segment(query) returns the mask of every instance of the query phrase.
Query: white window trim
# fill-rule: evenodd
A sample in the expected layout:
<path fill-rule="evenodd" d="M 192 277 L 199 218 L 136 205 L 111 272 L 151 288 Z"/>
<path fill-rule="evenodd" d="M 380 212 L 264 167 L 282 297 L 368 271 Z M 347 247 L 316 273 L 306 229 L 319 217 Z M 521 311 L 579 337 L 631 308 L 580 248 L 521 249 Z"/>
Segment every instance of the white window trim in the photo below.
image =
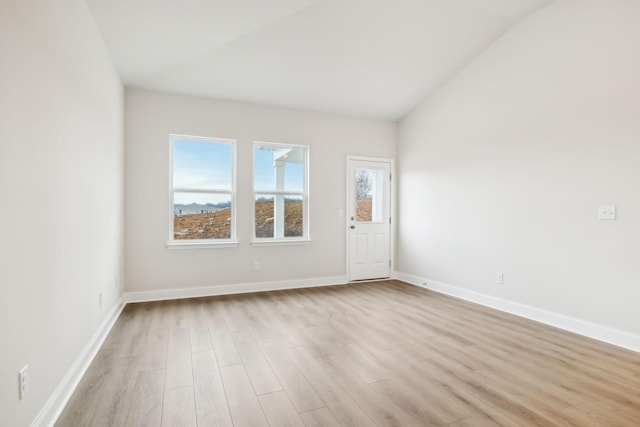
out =
<path fill-rule="evenodd" d="M 252 195 L 254 207 L 252 210 L 252 238 L 251 245 L 256 247 L 263 246 L 307 245 L 312 242 L 310 234 L 310 203 L 309 180 L 310 171 L 309 153 L 310 149 L 308 145 L 289 144 L 268 142 L 264 141 L 253 141 L 252 148 L 252 179 L 253 193 Z M 302 192 L 282 191 L 256 191 L 255 184 L 255 148 L 258 146 L 265 146 L 281 148 L 304 149 L 304 183 Z M 303 237 L 261 238 L 256 237 L 255 212 L 255 203 L 256 197 L 262 195 L 279 195 L 302 196 L 303 200 Z"/>
<path fill-rule="evenodd" d="M 236 237 L 236 183 L 237 145 L 235 139 L 220 138 L 196 136 L 180 134 L 170 134 L 169 173 L 169 238 L 166 244 L 167 248 L 172 249 L 199 249 L 214 248 L 237 247 L 239 243 Z M 190 192 L 210 194 L 229 194 L 231 202 L 231 227 L 229 239 L 174 239 L 174 194 L 176 190 L 173 186 L 173 173 L 174 141 L 177 139 L 186 139 L 197 142 L 218 143 L 227 144 L 231 145 L 232 151 L 232 174 L 231 191 L 216 189 L 195 189 L 178 187 L 177 191 L 182 192 Z"/>
<path fill-rule="evenodd" d="M 311 239 L 298 238 L 282 239 L 275 239 L 269 240 L 266 238 L 262 239 L 258 239 L 251 242 L 251 245 L 255 247 L 281 246 L 293 246 L 308 245 L 312 243 Z"/>
<path fill-rule="evenodd" d="M 238 247 L 239 243 L 236 241 L 229 241 L 225 240 L 220 242 L 216 242 L 211 239 L 207 240 L 203 240 L 202 242 L 196 241 L 192 241 L 180 242 L 179 240 L 175 240 L 172 242 L 167 242 L 166 246 L 170 249 L 174 250 L 193 249 L 208 249 L 219 248 L 234 247 Z"/>

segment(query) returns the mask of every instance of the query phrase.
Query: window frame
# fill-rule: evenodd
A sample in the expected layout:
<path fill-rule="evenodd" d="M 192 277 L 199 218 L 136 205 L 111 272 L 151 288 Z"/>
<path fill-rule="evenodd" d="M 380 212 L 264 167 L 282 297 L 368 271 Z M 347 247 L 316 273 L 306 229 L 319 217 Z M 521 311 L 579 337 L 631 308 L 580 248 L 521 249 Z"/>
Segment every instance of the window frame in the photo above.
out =
<path fill-rule="evenodd" d="M 310 163 L 309 146 L 307 145 L 267 142 L 265 141 L 253 141 L 252 148 L 252 197 L 253 201 L 252 206 L 252 246 L 306 245 L 311 243 L 310 228 L 310 193 L 309 189 Z M 257 147 L 267 147 L 279 149 L 287 148 L 303 150 L 303 187 L 301 192 L 293 191 L 281 191 L 273 190 L 257 191 L 256 186 L 256 159 L 255 152 Z M 257 198 L 262 195 L 267 196 L 275 196 L 277 195 L 302 197 L 302 201 L 303 207 L 302 211 L 303 219 L 302 236 L 286 237 L 256 237 L 256 212 L 255 205 Z"/>
<path fill-rule="evenodd" d="M 171 133 L 169 137 L 169 238 L 166 245 L 170 249 L 189 249 L 212 248 L 237 247 L 238 243 L 236 231 L 236 197 L 237 143 L 236 139 L 199 136 Z M 186 140 L 194 142 L 222 144 L 231 145 L 231 186 L 230 190 L 223 190 L 214 188 L 208 189 L 180 187 L 174 187 L 173 183 L 174 169 L 174 148 L 176 140 Z M 174 239 L 174 197 L 176 192 L 210 194 L 228 194 L 230 197 L 231 208 L 230 217 L 230 237 L 227 239 Z"/>

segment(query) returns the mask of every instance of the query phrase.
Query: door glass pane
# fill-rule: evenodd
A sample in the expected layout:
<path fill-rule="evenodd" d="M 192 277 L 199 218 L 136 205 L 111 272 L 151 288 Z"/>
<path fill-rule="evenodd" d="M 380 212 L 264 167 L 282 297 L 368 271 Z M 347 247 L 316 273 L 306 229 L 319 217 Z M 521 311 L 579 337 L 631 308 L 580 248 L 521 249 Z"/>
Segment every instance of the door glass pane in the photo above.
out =
<path fill-rule="evenodd" d="M 355 168 L 355 209 L 357 222 L 380 222 L 384 221 L 383 203 L 384 180 L 384 170 L 375 168 Z"/>

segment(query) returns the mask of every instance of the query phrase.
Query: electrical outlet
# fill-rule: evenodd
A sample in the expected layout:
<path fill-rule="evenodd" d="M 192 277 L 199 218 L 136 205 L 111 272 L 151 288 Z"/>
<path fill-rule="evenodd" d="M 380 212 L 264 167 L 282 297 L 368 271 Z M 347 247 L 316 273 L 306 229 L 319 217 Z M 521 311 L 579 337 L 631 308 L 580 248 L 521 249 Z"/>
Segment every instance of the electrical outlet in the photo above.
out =
<path fill-rule="evenodd" d="M 18 378 L 19 380 L 19 400 L 21 400 L 28 394 L 29 390 L 29 383 L 30 379 L 29 372 L 29 368 L 26 364 L 19 372 Z"/>
<path fill-rule="evenodd" d="M 614 205 L 600 205 L 598 208 L 598 216 L 600 220 L 616 220 L 616 206 Z"/>
<path fill-rule="evenodd" d="M 254 272 L 256 272 L 260 270 L 260 265 L 259 261 L 254 261 L 253 264 L 252 268 Z"/>
<path fill-rule="evenodd" d="M 498 272 L 497 274 L 496 272 L 496 283 L 501 285 L 504 284 L 504 274 L 502 272 Z"/>

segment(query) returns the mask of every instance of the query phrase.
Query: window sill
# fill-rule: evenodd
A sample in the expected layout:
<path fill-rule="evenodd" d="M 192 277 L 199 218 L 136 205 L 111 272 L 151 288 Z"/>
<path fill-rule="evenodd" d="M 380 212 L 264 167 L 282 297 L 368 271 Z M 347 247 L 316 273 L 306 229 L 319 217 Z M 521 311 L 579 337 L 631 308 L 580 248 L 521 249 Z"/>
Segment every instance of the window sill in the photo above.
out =
<path fill-rule="evenodd" d="M 177 250 L 188 249 L 204 249 L 217 248 L 238 247 L 239 243 L 236 241 L 223 241 L 217 242 L 208 240 L 200 242 L 196 241 L 187 241 L 183 242 L 177 241 L 170 241 L 166 243 L 167 248 L 172 250 L 179 249 Z"/>
<path fill-rule="evenodd" d="M 305 245 L 309 245 L 312 241 L 309 239 L 297 239 L 293 240 L 281 239 L 280 240 L 276 239 L 271 239 L 267 240 L 253 240 L 251 243 L 252 246 L 260 247 L 261 246 L 288 246 Z"/>

